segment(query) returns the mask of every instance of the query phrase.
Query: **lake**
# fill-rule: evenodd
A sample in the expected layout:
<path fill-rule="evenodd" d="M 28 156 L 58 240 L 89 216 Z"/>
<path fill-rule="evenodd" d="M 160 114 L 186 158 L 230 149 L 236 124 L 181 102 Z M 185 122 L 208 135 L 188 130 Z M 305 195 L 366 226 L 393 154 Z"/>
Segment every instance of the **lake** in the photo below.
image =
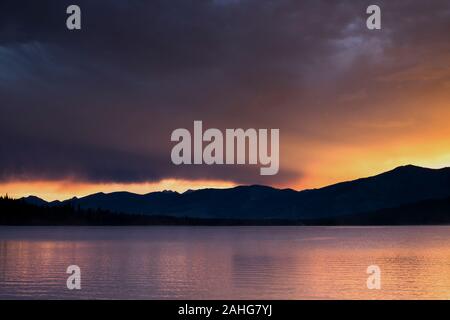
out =
<path fill-rule="evenodd" d="M 450 299 L 450 227 L 0 227 L 0 299 L 231 299 Z M 78 265 L 81 269 L 81 290 L 68 290 L 66 286 L 68 265 Z M 372 264 L 381 269 L 381 290 L 367 288 L 367 268 Z"/>

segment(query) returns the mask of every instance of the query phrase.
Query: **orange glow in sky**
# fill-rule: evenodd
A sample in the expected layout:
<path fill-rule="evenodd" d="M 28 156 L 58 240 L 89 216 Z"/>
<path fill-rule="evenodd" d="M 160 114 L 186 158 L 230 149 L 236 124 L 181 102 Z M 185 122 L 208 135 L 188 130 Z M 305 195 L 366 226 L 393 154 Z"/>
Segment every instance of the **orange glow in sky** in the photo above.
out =
<path fill-rule="evenodd" d="M 229 182 L 215 181 L 197 181 L 175 180 L 170 179 L 155 183 L 137 183 L 129 184 L 111 183 L 107 184 L 95 183 L 87 183 L 71 181 L 47 181 L 13 182 L 0 184 L 0 195 L 8 194 L 9 197 L 18 198 L 33 195 L 48 201 L 68 199 L 74 197 L 82 197 L 93 193 L 102 192 L 107 193 L 119 191 L 126 191 L 140 194 L 144 194 L 156 191 L 169 190 L 183 192 L 189 189 L 218 188 L 227 188 L 235 185 Z"/>
<path fill-rule="evenodd" d="M 286 181 L 274 184 L 269 181 L 265 184 L 281 188 L 292 188 L 298 190 L 323 187 L 331 184 L 375 175 L 408 164 L 432 168 L 450 167 L 450 67 L 441 67 L 437 73 L 435 68 L 420 67 L 381 78 L 378 82 L 397 89 L 389 98 L 374 101 L 365 95 L 368 93 L 353 94 L 352 98 L 339 96 L 329 104 L 333 105 L 327 113 L 311 113 L 307 119 L 304 114 L 290 113 L 285 118 L 287 129 L 280 125 L 280 170 L 296 173 L 286 177 Z M 15 198 L 32 195 L 48 200 L 62 200 L 74 197 L 80 197 L 99 192 L 127 191 L 141 194 L 164 190 L 183 192 L 189 189 L 216 188 L 228 188 L 238 185 L 233 181 L 209 180 L 185 180 L 175 179 L 169 178 L 155 182 L 133 183 L 102 183 L 77 181 L 76 179 L 58 180 L 24 180 L 11 178 L 0 183 L 0 194 L 6 194 Z M 415 82 L 420 90 L 410 84 Z M 447 56 L 441 61 L 448 61 Z"/>

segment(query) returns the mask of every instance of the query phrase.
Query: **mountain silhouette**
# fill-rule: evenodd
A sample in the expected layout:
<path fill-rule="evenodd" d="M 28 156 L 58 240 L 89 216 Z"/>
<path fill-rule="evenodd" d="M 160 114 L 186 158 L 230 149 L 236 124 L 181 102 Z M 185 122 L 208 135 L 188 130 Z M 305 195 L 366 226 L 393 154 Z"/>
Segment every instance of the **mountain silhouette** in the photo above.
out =
<path fill-rule="evenodd" d="M 408 165 L 374 176 L 336 184 L 324 188 L 298 191 L 287 189 L 276 189 L 271 187 L 255 185 L 251 186 L 242 186 L 226 189 L 211 189 L 193 190 L 183 193 L 169 191 L 157 192 L 141 195 L 127 192 L 99 193 L 80 198 L 76 198 L 48 203 L 36 197 L 28 197 L 23 200 L 34 204 L 52 206 L 69 205 L 83 209 L 98 209 L 129 214 L 150 215 L 212 219 L 277 219 L 310 220 L 343 217 L 352 217 L 366 213 L 373 213 L 384 209 L 395 208 L 432 199 L 443 199 L 450 196 L 450 168 L 436 169 L 431 169 Z"/>
<path fill-rule="evenodd" d="M 40 206 L 46 205 L 49 203 L 44 200 L 38 197 L 34 196 L 30 196 L 22 198 L 26 202 L 30 204 Z"/>

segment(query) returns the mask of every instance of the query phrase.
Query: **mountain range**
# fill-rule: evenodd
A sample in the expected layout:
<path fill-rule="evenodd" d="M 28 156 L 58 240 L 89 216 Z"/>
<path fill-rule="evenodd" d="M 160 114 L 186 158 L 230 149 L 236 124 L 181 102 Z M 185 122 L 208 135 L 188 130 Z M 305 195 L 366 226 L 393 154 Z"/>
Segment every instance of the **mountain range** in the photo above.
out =
<path fill-rule="evenodd" d="M 142 195 L 127 192 L 99 193 L 80 198 L 74 198 L 63 201 L 48 202 L 33 196 L 23 198 L 26 202 L 40 206 L 59 206 L 68 205 L 82 209 L 99 209 L 128 214 L 197 218 L 204 219 L 241 219 L 245 220 L 272 219 L 312 221 L 343 221 L 355 221 L 367 219 L 377 224 L 377 217 L 381 217 L 389 225 L 389 219 L 395 219 L 398 215 L 402 215 L 402 220 L 408 220 L 407 209 L 415 212 L 416 221 L 427 220 L 427 208 L 439 208 L 439 215 L 450 218 L 450 202 L 446 200 L 450 195 L 450 168 L 432 169 L 409 165 L 399 167 L 379 175 L 331 185 L 323 188 L 298 191 L 290 189 L 277 189 L 270 187 L 257 185 L 236 187 L 227 189 L 210 189 L 192 190 L 182 193 L 170 191 L 154 192 Z M 422 212 L 417 213 L 417 208 L 421 208 Z"/>

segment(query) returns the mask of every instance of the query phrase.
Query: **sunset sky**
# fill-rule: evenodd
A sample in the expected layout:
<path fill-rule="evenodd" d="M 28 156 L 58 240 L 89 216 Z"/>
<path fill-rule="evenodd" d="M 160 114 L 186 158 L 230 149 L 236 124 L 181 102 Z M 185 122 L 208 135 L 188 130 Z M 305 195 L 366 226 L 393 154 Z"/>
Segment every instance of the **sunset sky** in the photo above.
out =
<path fill-rule="evenodd" d="M 80 1 L 7 1 L 0 2 L 0 193 L 16 197 L 35 195 L 48 200 L 63 199 L 99 192 L 124 190 L 141 193 L 167 189 L 180 191 L 209 187 L 228 187 L 240 184 L 260 184 L 297 189 L 321 187 L 333 183 L 372 175 L 407 164 L 438 168 L 450 165 L 450 2 L 446 0 L 376 1 L 382 11 L 382 30 L 366 29 L 366 8 L 374 1 L 226 0 Z M 171 132 L 178 128 L 193 129 L 193 120 L 202 120 L 205 128 L 280 128 L 280 172 L 274 176 L 260 176 L 258 166 L 174 166 L 171 161 Z M 77 3 L 82 9 L 82 31 L 69 31 L 66 27 L 66 7 Z"/>

